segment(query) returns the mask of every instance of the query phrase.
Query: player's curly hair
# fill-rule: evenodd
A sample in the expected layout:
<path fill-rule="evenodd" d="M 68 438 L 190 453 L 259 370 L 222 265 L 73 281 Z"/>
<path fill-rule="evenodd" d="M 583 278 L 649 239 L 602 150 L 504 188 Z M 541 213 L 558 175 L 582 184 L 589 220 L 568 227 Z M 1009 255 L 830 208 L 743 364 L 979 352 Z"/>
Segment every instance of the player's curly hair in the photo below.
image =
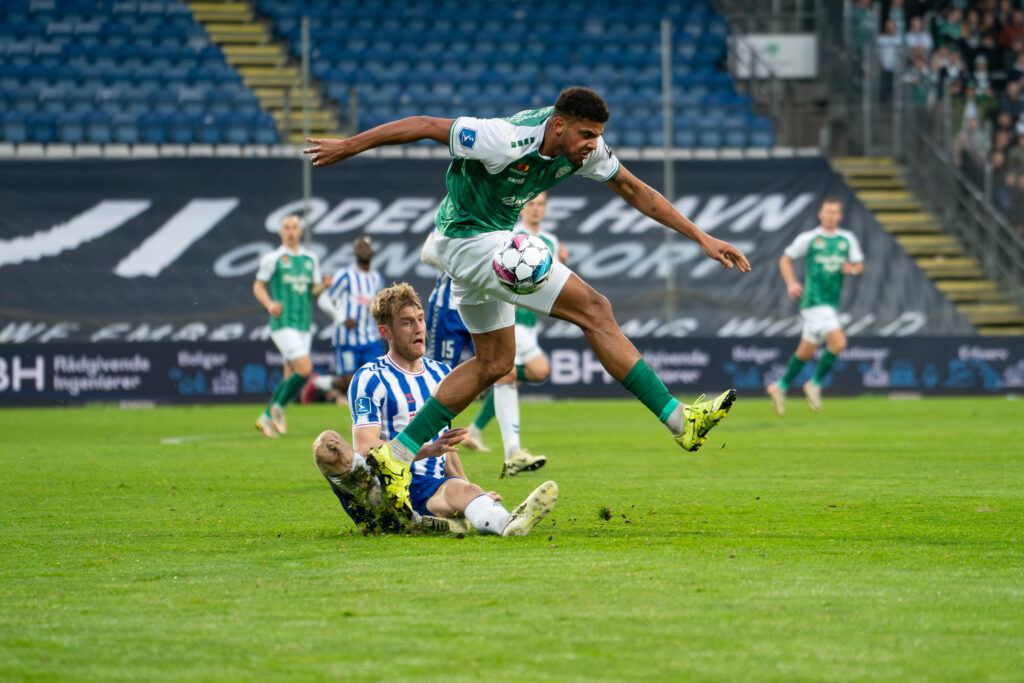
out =
<path fill-rule="evenodd" d="M 571 87 L 561 92 L 554 106 L 554 115 L 570 119 L 585 119 L 599 123 L 606 123 L 611 115 L 604 99 L 593 90 L 583 87 Z"/>
<path fill-rule="evenodd" d="M 403 308 L 407 306 L 422 309 L 422 303 L 412 286 L 404 282 L 399 284 L 395 284 L 379 292 L 371 303 L 370 314 L 379 325 L 391 326 L 395 315 Z"/>

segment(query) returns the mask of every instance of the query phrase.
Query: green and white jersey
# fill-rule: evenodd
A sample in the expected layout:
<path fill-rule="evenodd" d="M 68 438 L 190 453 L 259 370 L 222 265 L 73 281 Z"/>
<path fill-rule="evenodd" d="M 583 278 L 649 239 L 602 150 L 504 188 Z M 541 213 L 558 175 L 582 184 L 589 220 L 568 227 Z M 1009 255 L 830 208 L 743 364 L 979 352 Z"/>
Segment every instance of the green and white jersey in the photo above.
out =
<path fill-rule="evenodd" d="M 293 328 L 303 332 L 310 332 L 312 316 L 312 301 L 311 290 L 314 285 L 322 280 L 317 257 L 310 252 L 300 247 L 297 252 L 288 251 L 283 245 L 266 254 L 261 258 L 255 279 L 268 284 L 269 293 L 272 299 L 282 304 L 282 313 L 280 317 L 270 317 L 270 329 L 275 330 L 283 328 Z"/>
<path fill-rule="evenodd" d="M 820 226 L 812 230 L 802 233 L 785 249 L 784 253 L 793 260 L 804 258 L 805 271 L 804 276 L 804 289 L 800 307 L 805 308 L 821 305 L 828 305 L 838 309 L 843 282 L 842 266 L 845 262 L 862 263 L 864 258 L 859 242 L 853 233 L 839 228 L 830 236 Z"/>
<path fill-rule="evenodd" d="M 611 180 L 619 171 L 619 162 L 601 137 L 597 142 L 597 149 L 588 156 L 582 165 L 574 165 L 565 157 L 544 157 L 540 153 L 546 123 L 554 107 L 540 109 L 524 111 L 504 119 L 485 119 L 461 117 L 454 121 L 449 131 L 449 151 L 453 158 L 446 176 L 447 194 L 435 216 L 435 224 L 444 236 L 451 238 L 467 237 L 491 231 L 511 231 L 523 206 L 537 195 L 576 174 L 601 182 Z"/>
<path fill-rule="evenodd" d="M 538 237 L 547 245 L 550 250 L 554 260 L 558 259 L 559 240 L 554 234 L 542 230 L 538 233 L 533 233 L 520 224 L 514 229 L 514 233 L 521 233 L 531 235 Z M 536 327 L 538 318 L 537 314 L 523 307 L 516 307 L 515 318 L 515 324 L 527 327 Z"/>

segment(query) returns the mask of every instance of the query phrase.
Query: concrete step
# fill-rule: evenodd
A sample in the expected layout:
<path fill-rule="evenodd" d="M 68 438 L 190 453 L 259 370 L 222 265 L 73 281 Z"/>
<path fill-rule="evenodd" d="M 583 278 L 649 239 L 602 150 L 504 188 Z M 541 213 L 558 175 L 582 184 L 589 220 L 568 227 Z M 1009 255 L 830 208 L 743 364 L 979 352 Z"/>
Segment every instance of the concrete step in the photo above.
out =
<path fill-rule="evenodd" d="M 888 232 L 895 234 L 937 234 L 943 232 L 941 224 L 937 217 L 932 213 L 923 211 L 911 212 L 895 212 L 884 211 L 875 213 L 875 217 Z"/>
<path fill-rule="evenodd" d="M 288 56 L 280 45 L 274 44 L 264 45 L 242 44 L 230 44 L 223 47 L 226 61 L 237 68 L 254 67 L 282 67 L 288 62 Z"/>
<path fill-rule="evenodd" d="M 963 253 L 962 247 L 954 236 L 943 234 L 914 234 L 910 235 L 896 235 L 896 240 L 903 248 L 905 252 L 913 256 L 923 256 L 934 255 L 955 256 Z"/>
<path fill-rule="evenodd" d="M 984 272 L 977 260 L 971 257 L 948 257 L 938 256 L 936 257 L 920 257 L 915 259 L 916 263 L 933 280 L 942 278 L 957 279 L 980 279 L 984 277 Z"/>
<path fill-rule="evenodd" d="M 1014 303 L 974 303 L 972 304 L 958 304 L 956 309 L 976 325 L 1024 325 L 1024 314 Z"/>
<path fill-rule="evenodd" d="M 330 128 L 338 128 L 337 116 L 331 112 L 326 110 L 312 110 L 309 114 L 310 125 L 319 127 Z M 302 114 L 301 110 L 293 110 L 288 118 L 290 126 L 294 131 L 302 128 Z M 280 127 L 284 123 L 285 119 L 283 110 L 275 110 L 271 112 Z"/>
<path fill-rule="evenodd" d="M 896 167 L 895 160 L 891 157 L 836 157 L 831 160 L 834 165 L 839 168 L 862 167 Z"/>
<path fill-rule="evenodd" d="M 868 190 L 858 191 L 857 195 L 860 200 L 866 204 L 870 202 L 891 202 L 916 200 L 914 193 L 907 189 L 900 189 L 898 190 Z"/>
<path fill-rule="evenodd" d="M 878 190 L 905 190 L 907 186 L 902 177 L 897 176 L 893 177 L 863 176 L 848 176 L 844 174 L 844 179 L 847 185 L 859 193 L 863 191 Z"/>
<path fill-rule="evenodd" d="M 265 44 L 270 42 L 271 38 L 270 34 L 266 27 L 257 23 L 231 23 L 217 22 L 215 23 L 207 23 L 205 27 L 212 41 L 218 43 L 234 43 Z"/>
<path fill-rule="evenodd" d="M 251 7 L 248 3 L 240 2 L 190 2 L 189 6 L 195 19 L 201 22 L 248 22 L 253 20 L 253 12 Z"/>
<path fill-rule="evenodd" d="M 911 199 L 893 199 L 889 200 L 883 199 L 879 199 L 867 201 L 862 201 L 866 207 L 874 213 L 883 212 L 919 212 L 924 208 L 920 201 L 915 198 Z"/>
<path fill-rule="evenodd" d="M 978 331 L 980 335 L 991 336 L 1020 336 L 1024 335 L 1024 326 L 1007 325 L 991 326 L 986 325 L 984 326 L 978 326 Z"/>
<path fill-rule="evenodd" d="M 262 67 L 243 67 L 238 70 L 242 75 L 243 82 L 249 87 L 253 89 L 270 86 L 285 88 L 298 88 L 301 84 L 301 80 L 299 76 L 286 73 L 278 73 L 279 70 Z M 260 72 L 254 73 L 252 72 L 259 68 Z M 283 71 L 290 67 L 284 67 Z"/>

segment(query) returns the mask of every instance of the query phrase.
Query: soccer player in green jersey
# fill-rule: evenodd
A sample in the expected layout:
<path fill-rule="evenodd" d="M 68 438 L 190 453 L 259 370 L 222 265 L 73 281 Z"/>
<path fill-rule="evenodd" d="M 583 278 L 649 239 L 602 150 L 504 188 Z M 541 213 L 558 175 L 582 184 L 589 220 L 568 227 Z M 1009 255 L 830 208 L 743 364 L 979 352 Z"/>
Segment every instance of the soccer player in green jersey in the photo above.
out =
<path fill-rule="evenodd" d="M 863 272 L 863 253 L 854 233 L 838 228 L 842 217 L 842 204 L 837 198 L 826 198 L 817 214 L 821 224 L 812 230 L 799 234 L 786 249 L 778 262 L 790 299 L 800 299 L 801 315 L 804 321 L 802 336 L 794 355 L 790 358 L 784 376 L 766 388 L 773 408 L 780 417 L 785 414 L 785 393 L 793 380 L 823 342 L 826 346 L 810 380 L 802 386 L 812 411 L 821 411 L 821 384 L 838 356 L 848 344 L 837 317 L 844 275 L 858 276 Z M 793 262 L 798 259 L 804 259 L 804 284 L 799 283 L 794 274 Z"/>
<path fill-rule="evenodd" d="M 312 370 L 310 355 L 311 341 L 312 300 L 332 284 L 329 277 L 321 277 L 317 257 L 300 246 L 303 229 L 297 215 L 283 217 L 279 235 L 282 242 L 281 246 L 261 257 L 253 287 L 253 294 L 270 315 L 271 338 L 281 353 L 291 374 L 279 382 L 263 413 L 256 420 L 256 428 L 269 439 L 286 432 L 284 405 L 301 390 Z"/>
<path fill-rule="evenodd" d="M 690 452 L 699 449 L 711 429 L 725 416 L 737 395 L 731 388 L 712 400 L 683 405 L 674 398 L 618 327 L 608 301 L 559 261 L 554 262 L 548 283 L 530 295 L 515 295 L 498 282 L 491 265 L 494 252 L 512 229 L 523 206 L 537 195 L 576 174 L 603 183 L 639 211 L 699 244 L 706 255 L 727 267 L 749 272 L 750 264 L 739 248 L 706 234 L 679 213 L 669 201 L 622 166 L 601 137 L 610 115 L 605 101 L 591 89 L 576 87 L 562 91 L 553 107 L 524 111 L 504 119 L 411 117 L 390 122 L 343 140 L 308 140 L 313 145 L 304 150 L 316 167 L 331 165 L 381 145 L 402 144 L 428 139 L 447 145 L 453 159 L 446 176 L 447 194 L 434 218 L 438 230 L 436 251 L 443 269 L 453 280 L 453 294 L 459 298 L 459 313 L 472 335 L 476 355 L 454 369 L 399 436 L 369 453 L 383 479 L 391 504 L 408 509 L 409 465 L 422 445 L 469 405 L 480 392 L 513 370 L 515 354 L 514 318 L 516 305 L 578 324 L 603 367 L 666 425 L 679 445 Z"/>

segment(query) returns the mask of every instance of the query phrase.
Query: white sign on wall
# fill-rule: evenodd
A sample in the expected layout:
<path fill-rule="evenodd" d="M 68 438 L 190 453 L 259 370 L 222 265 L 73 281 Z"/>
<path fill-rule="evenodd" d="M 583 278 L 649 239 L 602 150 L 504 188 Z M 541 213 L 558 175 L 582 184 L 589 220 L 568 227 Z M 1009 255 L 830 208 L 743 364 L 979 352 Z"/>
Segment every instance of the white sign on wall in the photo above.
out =
<path fill-rule="evenodd" d="M 752 74 L 759 79 L 770 76 L 769 70 L 779 78 L 788 79 L 812 79 L 818 76 L 818 56 L 816 34 L 780 34 L 766 33 L 740 35 L 731 37 L 733 48 L 733 75 L 738 78 L 749 78 Z"/>

